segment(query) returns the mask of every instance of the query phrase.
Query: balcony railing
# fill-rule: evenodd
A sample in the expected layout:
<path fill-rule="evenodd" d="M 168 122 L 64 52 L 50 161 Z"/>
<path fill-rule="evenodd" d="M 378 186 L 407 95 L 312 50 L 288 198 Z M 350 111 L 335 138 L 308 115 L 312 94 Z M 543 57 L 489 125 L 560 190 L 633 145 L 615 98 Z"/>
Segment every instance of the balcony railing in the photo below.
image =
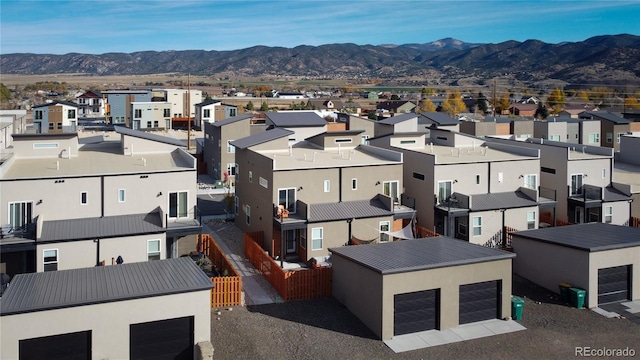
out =
<path fill-rule="evenodd" d="M 171 217 L 169 213 L 165 214 L 165 225 L 167 229 L 174 229 L 184 227 L 194 227 L 202 225 L 202 216 L 200 211 L 197 206 L 193 206 L 186 214 L 180 214 L 176 217 Z M 180 216 L 181 215 L 186 215 L 184 216 Z"/>
<path fill-rule="evenodd" d="M 0 239 L 10 239 L 21 238 L 26 239 L 35 240 L 36 228 L 36 222 L 30 223 L 20 227 L 14 227 L 9 224 L 7 224 L 0 226 Z"/>

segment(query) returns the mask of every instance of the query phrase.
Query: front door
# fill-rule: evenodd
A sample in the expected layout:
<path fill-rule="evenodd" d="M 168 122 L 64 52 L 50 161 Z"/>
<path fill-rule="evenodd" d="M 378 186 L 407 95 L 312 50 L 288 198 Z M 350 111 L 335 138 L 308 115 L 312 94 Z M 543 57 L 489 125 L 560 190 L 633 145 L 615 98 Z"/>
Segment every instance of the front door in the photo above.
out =
<path fill-rule="evenodd" d="M 584 222 L 584 208 L 580 207 L 581 206 L 576 206 L 575 209 L 575 221 L 574 221 L 576 224 L 580 224 Z"/>
<path fill-rule="evenodd" d="M 286 246 L 286 253 L 289 254 L 296 253 L 297 234 L 297 230 L 287 230 L 286 232 L 285 230 Z"/>
<path fill-rule="evenodd" d="M 136 130 L 140 130 L 141 123 L 140 120 L 134 120 L 133 123 L 133 129 Z"/>

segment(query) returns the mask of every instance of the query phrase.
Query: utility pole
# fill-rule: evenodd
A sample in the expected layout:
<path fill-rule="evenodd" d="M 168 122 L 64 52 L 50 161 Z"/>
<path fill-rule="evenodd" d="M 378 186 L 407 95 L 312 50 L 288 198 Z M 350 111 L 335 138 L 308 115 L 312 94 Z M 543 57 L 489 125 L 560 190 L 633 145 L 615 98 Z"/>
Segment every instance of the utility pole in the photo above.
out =
<path fill-rule="evenodd" d="M 495 118 L 496 113 L 495 112 L 497 99 L 496 98 L 496 81 L 494 78 L 493 85 L 493 104 L 492 109 L 493 107 L 493 117 Z"/>
<path fill-rule="evenodd" d="M 191 148 L 190 146 L 191 132 L 191 126 L 190 105 L 190 74 L 188 74 L 188 82 L 187 103 L 187 109 L 188 129 L 188 135 L 187 148 L 188 152 Z"/>

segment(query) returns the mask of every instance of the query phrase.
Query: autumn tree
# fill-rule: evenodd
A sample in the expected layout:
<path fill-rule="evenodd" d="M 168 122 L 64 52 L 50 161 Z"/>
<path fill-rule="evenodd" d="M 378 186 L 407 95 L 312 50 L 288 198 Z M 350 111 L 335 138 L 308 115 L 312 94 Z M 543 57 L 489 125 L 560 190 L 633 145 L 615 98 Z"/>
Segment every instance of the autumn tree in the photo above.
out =
<path fill-rule="evenodd" d="M 448 93 L 447 97 L 444 101 L 442 106 L 442 110 L 451 116 L 455 116 L 460 113 L 466 111 L 466 106 L 462 99 L 460 92 L 456 90 L 450 93 Z"/>
<path fill-rule="evenodd" d="M 503 93 L 495 106 L 497 113 L 501 114 L 505 111 L 508 111 L 511 105 L 510 98 L 508 93 Z"/>
<path fill-rule="evenodd" d="M 433 89 L 424 87 L 421 92 L 423 96 L 430 96 L 434 94 L 436 92 Z"/>
<path fill-rule="evenodd" d="M 563 110 L 566 102 L 566 98 L 564 93 L 561 89 L 557 88 L 551 92 L 547 98 L 547 104 L 550 108 L 552 113 L 557 114 Z"/>
<path fill-rule="evenodd" d="M 428 98 L 424 98 L 426 99 L 421 100 L 419 104 L 419 112 L 435 112 L 436 110 L 436 108 L 432 101 Z"/>
<path fill-rule="evenodd" d="M 640 110 L 640 103 L 636 97 L 628 97 L 624 99 L 624 106 L 626 109 L 639 110 Z"/>
<path fill-rule="evenodd" d="M 581 100 L 586 102 L 589 101 L 589 97 L 588 93 L 584 90 L 582 90 L 577 93 L 577 97 Z"/>

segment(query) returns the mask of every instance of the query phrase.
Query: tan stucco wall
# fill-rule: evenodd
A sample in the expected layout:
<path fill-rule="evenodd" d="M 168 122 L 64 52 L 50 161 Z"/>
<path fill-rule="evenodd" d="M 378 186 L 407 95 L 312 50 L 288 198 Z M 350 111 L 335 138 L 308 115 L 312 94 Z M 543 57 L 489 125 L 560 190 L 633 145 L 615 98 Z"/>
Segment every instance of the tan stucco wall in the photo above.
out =
<path fill-rule="evenodd" d="M 18 359 L 18 340 L 82 331 L 92 330 L 92 359 L 127 359 L 129 355 L 129 329 L 132 324 L 189 316 L 194 316 L 194 344 L 203 341 L 210 341 L 210 290 L 133 300 L 83 306 L 0 317 L 2 332 L 0 354 L 1 359 Z"/>

